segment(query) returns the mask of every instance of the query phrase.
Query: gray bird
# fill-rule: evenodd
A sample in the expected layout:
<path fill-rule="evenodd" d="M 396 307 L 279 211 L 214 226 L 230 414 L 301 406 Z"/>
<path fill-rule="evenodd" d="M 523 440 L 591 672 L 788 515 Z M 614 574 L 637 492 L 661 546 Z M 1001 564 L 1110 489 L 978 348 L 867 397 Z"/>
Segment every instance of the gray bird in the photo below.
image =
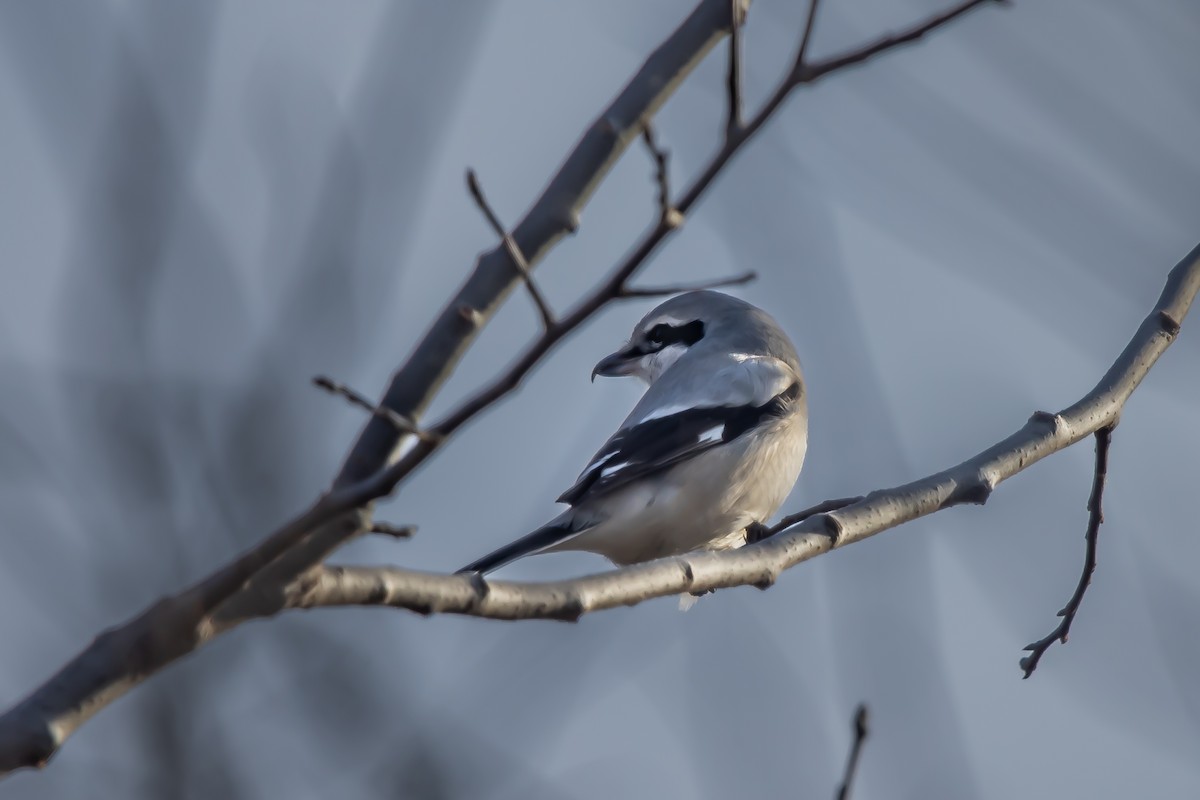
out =
<path fill-rule="evenodd" d="M 647 391 L 617 431 L 597 453 L 574 484 L 557 499 L 571 507 L 544 526 L 459 570 L 486 573 L 529 554 L 574 550 L 595 552 L 622 566 L 701 549 L 716 550 L 742 546 L 774 514 L 792 488 L 802 468 L 807 442 L 806 396 L 798 358 L 789 338 L 766 312 L 739 299 L 715 291 L 694 291 L 669 299 L 639 321 L 625 347 L 598 362 L 591 377 L 633 375 L 648 383 Z"/>

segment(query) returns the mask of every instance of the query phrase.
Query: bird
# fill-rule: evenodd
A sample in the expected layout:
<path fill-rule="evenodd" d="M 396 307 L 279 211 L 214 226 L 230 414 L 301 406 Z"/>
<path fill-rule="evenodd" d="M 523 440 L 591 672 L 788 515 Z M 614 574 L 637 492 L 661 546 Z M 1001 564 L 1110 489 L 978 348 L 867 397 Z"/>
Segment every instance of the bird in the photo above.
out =
<path fill-rule="evenodd" d="M 622 566 L 700 550 L 720 550 L 739 547 L 764 535 L 766 521 L 778 510 L 798 479 L 807 449 L 807 396 L 796 349 L 779 324 L 761 308 L 714 289 L 676 294 L 639 320 L 625 346 L 596 363 L 591 377 L 635 376 L 648 384 L 644 395 L 571 486 L 557 499 L 570 507 L 543 526 L 460 569 L 459 573 L 485 574 L 530 554 L 588 550 Z"/>

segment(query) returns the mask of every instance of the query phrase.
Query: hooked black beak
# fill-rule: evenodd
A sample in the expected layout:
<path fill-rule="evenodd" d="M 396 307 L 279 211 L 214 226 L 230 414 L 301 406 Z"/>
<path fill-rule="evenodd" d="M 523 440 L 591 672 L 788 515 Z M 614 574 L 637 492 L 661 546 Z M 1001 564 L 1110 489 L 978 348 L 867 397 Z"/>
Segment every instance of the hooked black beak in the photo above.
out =
<path fill-rule="evenodd" d="M 597 363 L 592 372 L 591 379 L 593 383 L 596 376 L 614 377 L 632 374 L 636 362 L 643 354 L 631 347 L 607 356 Z"/>

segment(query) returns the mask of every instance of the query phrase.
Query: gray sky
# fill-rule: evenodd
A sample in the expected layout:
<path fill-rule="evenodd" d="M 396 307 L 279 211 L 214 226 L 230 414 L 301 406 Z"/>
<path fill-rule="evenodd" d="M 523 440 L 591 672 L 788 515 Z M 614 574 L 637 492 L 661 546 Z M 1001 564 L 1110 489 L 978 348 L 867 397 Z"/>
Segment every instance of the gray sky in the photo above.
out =
<path fill-rule="evenodd" d="M 15 701 L 102 630 L 245 548 L 324 487 L 363 418 L 307 386 L 321 372 L 375 394 L 492 237 L 462 186 L 469 165 L 508 224 L 527 208 L 586 125 L 693 4 L 687 0 L 409 3 L 278 1 L 177 4 L 59 1 L 0 4 L 0 370 L 0 642 L 0 701 Z M 577 626 L 434 618 L 377 610 L 326 610 L 248 626 L 158 677 L 84 726 L 44 774 L 11 778 L 6 797 L 247 797 L 626 797 L 831 796 L 841 773 L 855 703 L 869 702 L 874 722 L 857 787 L 859 798 L 1176 797 L 1200 795 L 1199 539 L 1192 507 L 1200 461 L 1200 338 L 1194 318 L 1127 407 L 1113 441 L 1098 572 L 1067 646 L 1052 648 L 1032 680 L 1020 681 L 1020 648 L 1050 630 L 1080 568 L 1093 452 L 1085 442 L 1004 484 L 985 508 L 954 509 L 796 568 L 771 589 L 722 591 L 681 615 L 672 599 L 586 618 Z M 1191 0 L 1018 0 L 1013 8 L 986 8 L 924 43 L 799 92 L 723 176 L 643 277 L 653 284 L 757 269 L 761 281 L 738 292 L 776 315 L 797 341 L 810 388 L 809 462 L 786 509 L 905 482 L 961 461 L 1018 428 L 1034 409 L 1061 409 L 1091 388 L 1152 306 L 1170 267 L 1200 238 L 1200 8 Z M 421 525 L 416 540 L 357 542 L 337 558 L 450 570 L 545 520 L 557 496 L 638 396 L 633 383 L 587 381 L 590 369 L 649 307 L 635 302 L 608 311 L 553 355 L 515 396 L 470 426 L 381 511 L 384 518 Z M 549 297 L 562 308 L 607 270 L 653 218 L 651 164 L 633 148 L 539 272 Z M 723 50 L 704 63 L 661 113 L 656 126 L 681 186 L 714 150 L 723 118 Z M 763 98 L 784 67 L 804 21 L 802 3 L 756 0 L 746 34 L 747 99 Z M 815 54 L 829 54 L 942 7 L 931 0 L 827 0 L 816 29 Z M 443 410 L 496 371 L 538 327 L 528 299 L 514 294 L 435 405 Z M 520 561 L 505 576 L 547 579 L 604 568 L 600 558 L 575 553 Z"/>

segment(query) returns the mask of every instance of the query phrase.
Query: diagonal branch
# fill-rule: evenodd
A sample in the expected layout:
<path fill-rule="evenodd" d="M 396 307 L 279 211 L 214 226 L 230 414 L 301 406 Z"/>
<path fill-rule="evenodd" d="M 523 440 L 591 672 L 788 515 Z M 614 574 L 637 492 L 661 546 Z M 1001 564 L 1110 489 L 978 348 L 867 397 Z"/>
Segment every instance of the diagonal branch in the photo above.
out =
<path fill-rule="evenodd" d="M 841 510 L 818 514 L 759 543 L 732 551 L 694 553 L 569 580 L 547 582 L 471 581 L 460 575 L 440 575 L 398 568 L 328 567 L 296 584 L 288 605 L 299 608 L 345 605 L 385 605 L 424 613 L 451 613 L 498 619 L 552 619 L 574 621 L 584 614 L 610 608 L 635 605 L 652 598 L 745 585 L 768 588 L 784 570 L 836 548 L 852 544 L 909 521 L 964 503 L 983 504 L 997 485 L 1039 461 L 1114 423 L 1129 397 L 1178 334 L 1181 323 L 1200 288 L 1200 244 L 1171 271 L 1159 301 L 1105 375 L 1087 395 L 1058 414 L 1034 414 L 1020 430 L 955 467 L 899 487 L 874 492 Z"/>
<path fill-rule="evenodd" d="M 682 225 L 684 221 L 683 215 L 672 206 L 669 176 L 669 153 L 658 145 L 652 125 L 648 122 L 643 129 L 642 135 L 643 141 L 655 165 L 655 180 L 658 190 L 659 225 L 669 230 L 676 228 Z"/>
<path fill-rule="evenodd" d="M 372 414 L 382 416 L 400 432 L 413 435 L 419 438 L 427 438 L 431 435 L 421 430 L 410 420 L 402 416 L 398 412 L 376 405 L 363 395 L 343 384 L 337 382 L 325 376 L 315 376 L 312 381 L 315 386 L 337 396 L 344 398 L 347 402 Z"/>
<path fill-rule="evenodd" d="M 544 329 L 549 329 L 554 325 L 555 319 L 547 301 L 533 278 L 531 268 L 520 248 L 501 222 L 484 195 L 474 169 L 468 169 L 466 175 L 467 186 L 471 195 L 493 230 L 501 239 L 503 245 L 525 284 L 540 314 Z"/>
<path fill-rule="evenodd" d="M 745 16 L 745 11 L 742 0 L 731 0 L 731 27 L 729 43 L 729 60 L 727 76 L 727 117 L 725 135 L 727 140 L 736 136 L 742 128 L 741 115 L 742 100 L 741 95 L 741 31 Z"/>
<path fill-rule="evenodd" d="M 819 0 L 810 0 L 804 30 L 795 60 L 794 71 L 798 71 L 802 69 L 807 62 L 807 55 L 811 41 L 819 5 Z"/>
<path fill-rule="evenodd" d="M 796 83 L 810 83 L 825 75 L 869 60 L 875 56 L 900 46 L 916 42 L 927 34 L 943 26 L 979 6 L 989 2 L 1008 4 L 1009 0 L 966 0 L 953 7 L 930 17 L 926 21 L 897 33 L 886 35 L 863 47 L 809 65 L 803 60 L 816 12 L 816 1 L 811 4 L 804 39 L 792 72 L 792 80 Z"/>
<path fill-rule="evenodd" d="M 1071 597 L 1058 615 L 1062 619 L 1048 635 L 1024 648 L 1030 654 L 1019 660 L 1026 679 L 1035 671 L 1042 657 L 1056 640 L 1065 643 L 1097 565 L 1096 557 L 1099 528 L 1103 521 L 1102 500 L 1107 474 L 1108 454 L 1113 424 L 1095 431 L 1096 452 L 1093 483 L 1088 503 L 1089 520 L 1085 534 L 1085 558 L 1081 576 Z"/>
<path fill-rule="evenodd" d="M 860 760 L 862 748 L 869 733 L 868 720 L 868 710 L 866 704 L 860 704 L 856 710 L 853 722 L 854 739 L 847 760 L 843 780 L 836 795 L 836 800 L 850 800 L 854 780 Z"/>
<path fill-rule="evenodd" d="M 369 532 L 397 539 L 408 539 L 413 537 L 417 531 L 416 525 L 396 525 L 389 523 L 375 521 L 369 529 Z"/>
<path fill-rule="evenodd" d="M 729 277 L 693 283 L 667 285 L 652 287 L 638 287 L 624 286 L 620 291 L 620 298 L 651 298 L 667 296 L 694 291 L 743 285 L 757 279 L 757 273 L 753 270 Z"/>

